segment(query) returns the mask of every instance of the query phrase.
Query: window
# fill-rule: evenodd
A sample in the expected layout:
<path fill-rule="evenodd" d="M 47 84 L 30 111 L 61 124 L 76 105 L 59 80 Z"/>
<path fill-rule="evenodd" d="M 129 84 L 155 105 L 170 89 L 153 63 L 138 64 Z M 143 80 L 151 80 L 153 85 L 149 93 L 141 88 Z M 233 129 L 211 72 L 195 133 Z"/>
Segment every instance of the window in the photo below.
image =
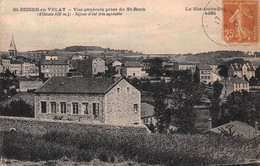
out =
<path fill-rule="evenodd" d="M 120 91 L 120 88 L 117 88 L 117 93 L 121 92 Z"/>
<path fill-rule="evenodd" d="M 134 113 L 137 113 L 138 111 L 138 104 L 134 104 Z"/>
<path fill-rule="evenodd" d="M 240 82 L 239 84 L 239 89 L 240 87 Z"/>
<path fill-rule="evenodd" d="M 78 109 L 78 103 L 72 103 L 73 109 L 73 114 L 78 114 L 79 110 Z"/>
<path fill-rule="evenodd" d="M 208 79 L 210 79 L 210 76 L 208 76 Z"/>
<path fill-rule="evenodd" d="M 134 78 L 136 74 L 134 72 L 133 74 Z"/>
<path fill-rule="evenodd" d="M 201 71 L 201 74 L 204 74 L 204 71 Z"/>
<path fill-rule="evenodd" d="M 82 108 L 83 112 L 85 115 L 89 115 L 88 103 L 82 103 Z"/>
<path fill-rule="evenodd" d="M 66 102 L 61 102 L 60 105 L 60 113 L 65 113 L 66 115 Z"/>
<path fill-rule="evenodd" d="M 131 91 L 130 90 L 129 86 L 128 88 L 127 86 L 127 92 Z"/>
<path fill-rule="evenodd" d="M 99 114 L 99 103 L 93 103 L 93 114 L 94 116 L 98 116 Z"/>
<path fill-rule="evenodd" d="M 41 104 L 41 113 L 47 113 L 46 104 L 46 102 L 42 101 Z"/>
<path fill-rule="evenodd" d="M 56 102 L 50 102 L 51 108 L 51 113 L 56 113 Z"/>
<path fill-rule="evenodd" d="M 201 76 L 201 79 L 204 79 L 204 76 Z"/>

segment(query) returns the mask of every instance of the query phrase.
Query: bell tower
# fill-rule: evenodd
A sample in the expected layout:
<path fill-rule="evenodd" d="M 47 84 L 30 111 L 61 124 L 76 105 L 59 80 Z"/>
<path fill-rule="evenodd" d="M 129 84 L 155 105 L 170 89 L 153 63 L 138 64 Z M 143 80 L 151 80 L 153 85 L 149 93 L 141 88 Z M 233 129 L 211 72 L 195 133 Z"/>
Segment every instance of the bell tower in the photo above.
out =
<path fill-rule="evenodd" d="M 12 36 L 12 40 L 11 41 L 9 51 L 8 49 L 10 57 L 15 57 L 17 55 L 17 51 L 16 46 L 15 44 L 13 34 Z"/>

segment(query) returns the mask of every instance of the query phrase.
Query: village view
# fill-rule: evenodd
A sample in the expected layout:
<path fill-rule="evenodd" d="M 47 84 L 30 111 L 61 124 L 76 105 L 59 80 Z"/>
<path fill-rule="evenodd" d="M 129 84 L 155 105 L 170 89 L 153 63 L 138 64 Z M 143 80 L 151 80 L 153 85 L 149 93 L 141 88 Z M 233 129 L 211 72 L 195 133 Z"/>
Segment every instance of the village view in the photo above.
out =
<path fill-rule="evenodd" d="M 0 164 L 7 164 L 12 161 L 17 164 L 21 161 L 42 165 L 46 164 L 69 165 L 73 163 L 90 163 L 94 165 L 104 165 L 120 163 L 124 165 L 195 165 L 228 164 L 259 164 L 260 154 L 260 52 L 225 51 L 207 52 L 195 54 L 147 54 L 131 50 L 122 50 L 97 46 L 71 46 L 49 50 L 38 50 L 23 52 L 19 52 L 19 46 L 16 47 L 14 36 L 11 37 L 10 47 L 0 54 L 0 158 Z"/>

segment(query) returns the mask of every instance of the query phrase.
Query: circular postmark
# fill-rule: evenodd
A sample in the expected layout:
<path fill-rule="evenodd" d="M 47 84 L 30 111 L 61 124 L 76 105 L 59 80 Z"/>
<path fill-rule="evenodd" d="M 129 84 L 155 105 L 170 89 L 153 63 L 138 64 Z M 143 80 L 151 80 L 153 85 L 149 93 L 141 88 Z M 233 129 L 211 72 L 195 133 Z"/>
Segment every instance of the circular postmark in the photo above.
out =
<path fill-rule="evenodd" d="M 258 42 L 257 25 L 255 24 L 256 16 L 257 12 L 253 9 L 256 4 L 243 1 L 233 0 L 210 0 L 204 9 L 202 17 L 202 26 L 205 33 L 208 38 L 213 42 L 219 45 L 226 46 L 239 45 L 248 45 L 249 43 L 253 43 Z"/>

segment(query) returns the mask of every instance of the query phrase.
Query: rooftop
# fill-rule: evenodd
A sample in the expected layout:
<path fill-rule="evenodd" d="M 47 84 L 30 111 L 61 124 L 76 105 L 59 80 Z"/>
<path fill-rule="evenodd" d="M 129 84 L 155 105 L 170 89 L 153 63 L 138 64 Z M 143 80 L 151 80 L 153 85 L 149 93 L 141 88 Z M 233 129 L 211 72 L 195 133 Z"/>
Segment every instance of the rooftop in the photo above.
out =
<path fill-rule="evenodd" d="M 43 65 L 68 65 L 68 64 L 67 60 L 41 60 L 40 64 Z"/>
<path fill-rule="evenodd" d="M 138 61 L 125 61 L 123 64 L 124 66 L 129 67 L 142 67 L 142 64 Z"/>
<path fill-rule="evenodd" d="M 241 78 L 237 77 L 229 77 L 226 79 L 224 79 L 219 82 L 225 82 L 238 83 L 249 83 Z"/>
<path fill-rule="evenodd" d="M 66 93 L 73 94 L 77 93 L 90 94 L 105 94 L 110 88 L 111 87 L 122 79 L 123 78 L 117 79 L 115 79 L 111 77 L 95 78 L 97 77 L 52 77 L 43 84 L 44 85 L 40 87 L 34 92 L 39 93 Z"/>
<path fill-rule="evenodd" d="M 234 71 L 242 71 L 242 68 L 244 64 L 246 66 L 248 71 L 255 71 L 254 67 L 253 67 L 252 63 L 246 62 L 248 63 L 240 64 L 242 63 L 237 63 L 231 64 L 231 66 Z"/>
<path fill-rule="evenodd" d="M 16 51 L 17 50 L 16 47 L 14 40 L 14 37 L 12 35 L 12 39 L 10 45 L 9 51 Z"/>
<path fill-rule="evenodd" d="M 211 70 L 211 68 L 209 64 L 199 64 L 197 65 L 200 70 Z"/>
<path fill-rule="evenodd" d="M 141 118 L 152 117 L 154 116 L 154 106 L 151 105 L 147 103 L 141 103 Z"/>
<path fill-rule="evenodd" d="M 251 126 L 246 123 L 245 123 L 238 121 L 232 121 L 234 122 L 230 122 L 226 124 L 219 126 L 215 128 L 210 129 L 211 132 L 219 133 L 220 135 L 221 131 L 220 132 L 221 128 L 227 131 L 229 131 L 228 127 L 232 127 L 231 130 L 231 131 L 235 131 L 234 136 L 238 135 L 248 139 L 251 139 L 257 137 L 257 134 L 255 128 Z"/>

